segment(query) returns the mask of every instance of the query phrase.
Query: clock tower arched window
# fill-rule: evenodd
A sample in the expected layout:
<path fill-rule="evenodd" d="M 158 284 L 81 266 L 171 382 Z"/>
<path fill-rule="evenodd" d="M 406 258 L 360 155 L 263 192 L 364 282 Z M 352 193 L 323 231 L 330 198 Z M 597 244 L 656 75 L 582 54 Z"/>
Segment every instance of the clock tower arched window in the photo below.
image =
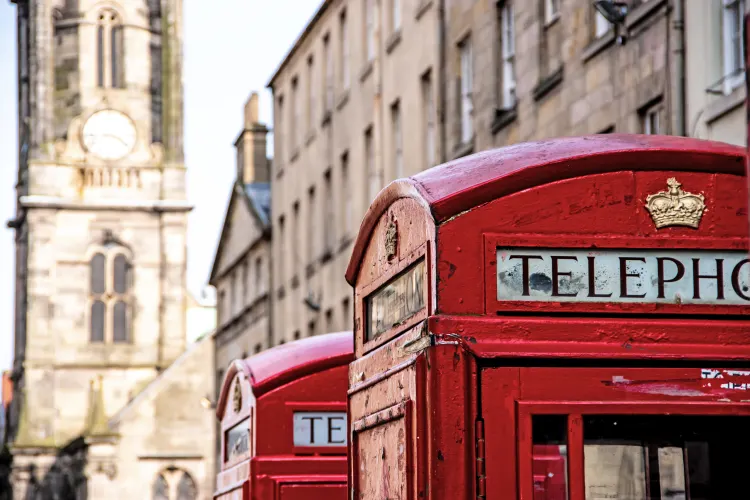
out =
<path fill-rule="evenodd" d="M 132 286 L 132 269 L 130 261 L 124 249 L 120 247 L 115 246 L 98 250 L 89 261 L 90 275 L 90 342 L 95 343 L 125 343 L 130 342 L 131 315 L 130 310 L 130 293 Z"/>
<path fill-rule="evenodd" d="M 123 24 L 118 13 L 110 9 L 104 9 L 99 14 L 97 20 L 97 83 L 100 88 L 124 88 L 124 47 Z"/>

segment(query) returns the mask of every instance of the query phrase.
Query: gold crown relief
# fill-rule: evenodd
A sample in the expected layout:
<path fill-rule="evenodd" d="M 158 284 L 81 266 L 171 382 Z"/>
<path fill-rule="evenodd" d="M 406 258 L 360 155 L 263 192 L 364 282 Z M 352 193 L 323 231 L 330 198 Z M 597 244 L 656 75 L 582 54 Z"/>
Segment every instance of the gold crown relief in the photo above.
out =
<path fill-rule="evenodd" d="M 683 191 L 679 182 L 674 177 L 667 180 L 668 189 L 648 196 L 646 200 L 646 208 L 650 214 L 657 229 L 669 226 L 686 226 L 694 228 L 698 228 L 706 207 L 703 194 L 695 194 Z"/>

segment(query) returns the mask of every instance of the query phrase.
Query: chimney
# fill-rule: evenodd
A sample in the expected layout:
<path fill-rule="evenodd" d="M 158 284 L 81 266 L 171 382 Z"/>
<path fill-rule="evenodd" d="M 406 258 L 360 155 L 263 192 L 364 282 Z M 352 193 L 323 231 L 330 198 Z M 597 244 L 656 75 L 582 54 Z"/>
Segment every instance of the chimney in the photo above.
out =
<path fill-rule="evenodd" d="M 266 154 L 266 138 L 268 131 L 265 125 L 259 122 L 259 97 L 257 92 L 252 92 L 244 108 L 244 127 L 235 144 L 237 151 L 237 178 L 243 184 L 255 182 L 270 182 L 270 166 Z"/>

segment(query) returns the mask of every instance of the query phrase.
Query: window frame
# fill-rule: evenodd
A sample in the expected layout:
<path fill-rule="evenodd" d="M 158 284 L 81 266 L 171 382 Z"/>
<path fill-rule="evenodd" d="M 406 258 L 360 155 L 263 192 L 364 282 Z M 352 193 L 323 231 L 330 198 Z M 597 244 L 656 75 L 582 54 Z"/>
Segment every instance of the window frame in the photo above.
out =
<path fill-rule="evenodd" d="M 473 50 L 471 36 L 467 35 L 458 43 L 460 76 L 459 77 L 459 121 L 460 125 L 459 129 L 460 133 L 459 139 L 461 144 L 467 144 L 471 142 L 474 136 L 473 117 L 473 83 L 474 71 Z"/>
<path fill-rule="evenodd" d="M 86 316 L 88 332 L 88 343 L 105 345 L 116 344 L 133 344 L 133 291 L 135 283 L 135 276 L 132 252 L 124 246 L 118 245 L 102 245 L 92 247 L 87 254 L 86 264 L 89 276 L 88 287 Z M 98 255 L 102 255 L 104 259 L 103 277 L 104 281 L 104 288 L 102 292 L 94 292 L 93 281 L 93 259 Z M 98 302 L 103 303 L 104 308 L 102 339 L 93 340 L 93 305 Z M 115 339 L 115 308 L 118 303 L 123 303 L 125 307 L 125 339 Z M 115 288 L 115 262 L 118 256 L 125 258 L 125 287 L 124 292 L 117 292 Z"/>
<path fill-rule="evenodd" d="M 97 11 L 95 20 L 96 26 L 96 43 L 95 47 L 97 87 L 101 89 L 125 88 L 125 50 L 124 46 L 125 38 L 123 16 L 115 9 L 109 6 Z"/>
<path fill-rule="evenodd" d="M 349 89 L 351 83 L 350 66 L 350 55 L 349 32 L 348 34 L 349 27 L 346 9 L 342 9 L 339 18 L 339 22 L 340 72 L 341 89 L 345 91 Z"/>
<path fill-rule="evenodd" d="M 515 12 L 512 1 L 506 1 L 499 7 L 501 56 L 500 69 L 501 73 L 500 78 L 500 96 L 502 109 L 510 109 L 514 108 L 517 102 L 516 90 L 517 86 L 517 82 L 515 76 Z"/>
<path fill-rule="evenodd" d="M 560 18 L 560 0 L 544 0 L 544 20 L 545 26 L 551 24 Z"/>
<path fill-rule="evenodd" d="M 745 83 L 745 77 L 744 73 L 745 61 L 743 33 L 745 6 L 745 0 L 722 0 L 722 21 L 721 25 L 722 35 L 722 51 L 723 91 L 727 95 Z M 736 32 L 730 30 L 733 24 L 737 28 Z"/>

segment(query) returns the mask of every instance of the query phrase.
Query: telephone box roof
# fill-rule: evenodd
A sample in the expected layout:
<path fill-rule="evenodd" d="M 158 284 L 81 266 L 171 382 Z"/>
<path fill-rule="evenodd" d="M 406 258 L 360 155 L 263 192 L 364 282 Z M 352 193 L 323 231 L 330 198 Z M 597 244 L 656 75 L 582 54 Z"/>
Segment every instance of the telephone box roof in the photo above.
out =
<path fill-rule="evenodd" d="M 346 280 L 353 286 L 370 235 L 380 217 L 392 203 L 401 198 L 413 198 L 420 202 L 439 224 L 469 209 L 510 194 L 552 182 L 588 175 L 626 170 L 641 171 L 669 170 L 674 171 L 722 173 L 745 176 L 745 149 L 725 143 L 673 136 L 622 134 L 602 134 L 588 136 L 559 138 L 523 143 L 478 153 L 439 165 L 408 178 L 393 181 L 378 194 L 363 218 L 346 273 Z"/>
<path fill-rule="evenodd" d="M 353 347 L 353 333 L 348 331 L 313 336 L 276 346 L 242 360 L 235 360 L 228 369 L 223 381 L 219 400 L 216 406 L 217 418 L 222 418 L 232 380 L 238 371 L 245 373 L 252 386 L 253 395 L 257 397 L 301 377 L 351 362 L 354 358 Z"/>

